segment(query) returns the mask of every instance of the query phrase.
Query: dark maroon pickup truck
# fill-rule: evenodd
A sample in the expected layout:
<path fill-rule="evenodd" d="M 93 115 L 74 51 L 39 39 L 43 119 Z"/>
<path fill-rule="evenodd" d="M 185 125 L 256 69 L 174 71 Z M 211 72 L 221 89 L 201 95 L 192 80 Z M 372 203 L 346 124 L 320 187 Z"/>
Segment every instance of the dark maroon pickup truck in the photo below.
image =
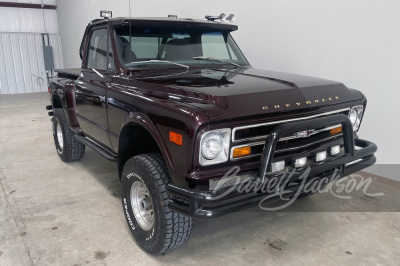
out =
<path fill-rule="evenodd" d="M 321 179 L 335 173 L 345 176 L 375 163 L 376 145 L 357 136 L 367 101 L 362 93 L 337 82 L 316 78 L 252 68 L 231 36 L 231 32 L 238 29 L 237 25 L 208 16 L 206 20 L 180 19 L 175 17 L 163 18 L 107 18 L 94 20 L 87 26 L 80 49 L 82 64 L 81 69 L 57 70 L 58 76 L 50 80 L 51 105 L 47 107 L 52 120 L 55 145 L 59 156 L 64 162 L 77 161 L 83 157 L 86 145 L 117 164 L 122 187 L 122 206 L 129 227 L 139 246 L 151 254 L 162 254 L 179 246 L 187 240 L 192 228 L 192 218 L 210 218 L 234 211 L 272 195 L 279 197 L 279 191 L 288 188 L 278 186 L 271 192 L 256 191 L 248 192 L 230 189 L 238 184 L 255 182 L 264 183 L 287 172 L 291 172 L 290 185 L 294 194 L 306 172 L 308 178 Z"/>

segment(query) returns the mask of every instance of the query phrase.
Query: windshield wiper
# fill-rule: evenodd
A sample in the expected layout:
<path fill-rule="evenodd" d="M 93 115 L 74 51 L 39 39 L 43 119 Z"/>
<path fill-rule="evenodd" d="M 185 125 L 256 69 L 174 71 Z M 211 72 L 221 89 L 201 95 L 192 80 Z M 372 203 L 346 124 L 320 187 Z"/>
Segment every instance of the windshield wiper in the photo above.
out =
<path fill-rule="evenodd" d="M 142 61 L 132 62 L 132 64 L 149 63 L 167 63 L 183 67 L 187 69 L 189 69 L 189 66 L 173 62 L 169 61 L 161 60 L 149 60 L 147 61 Z"/>
<path fill-rule="evenodd" d="M 224 60 L 218 59 L 219 58 L 210 57 L 198 56 L 196 57 L 192 57 L 192 59 L 199 60 L 204 60 L 215 61 L 219 62 L 226 63 L 233 65 L 237 67 L 240 67 L 240 65 L 235 63 Z"/>

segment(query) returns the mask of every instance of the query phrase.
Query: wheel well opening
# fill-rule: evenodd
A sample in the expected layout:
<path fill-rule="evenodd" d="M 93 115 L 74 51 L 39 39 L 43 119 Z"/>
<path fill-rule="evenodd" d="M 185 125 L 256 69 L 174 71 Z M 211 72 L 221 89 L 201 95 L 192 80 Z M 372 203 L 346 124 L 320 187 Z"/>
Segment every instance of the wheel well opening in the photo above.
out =
<path fill-rule="evenodd" d="M 52 102 L 53 108 L 62 108 L 62 104 L 61 100 L 57 94 L 53 93 L 52 96 Z"/>
<path fill-rule="evenodd" d="M 139 125 L 134 124 L 130 124 L 125 126 L 122 130 L 119 138 L 118 159 L 118 167 L 119 177 L 121 177 L 122 170 L 127 160 L 128 160 L 134 156 L 141 154 L 149 153 L 153 152 L 162 154 L 160 150 L 157 143 L 149 132 L 143 127 Z"/>

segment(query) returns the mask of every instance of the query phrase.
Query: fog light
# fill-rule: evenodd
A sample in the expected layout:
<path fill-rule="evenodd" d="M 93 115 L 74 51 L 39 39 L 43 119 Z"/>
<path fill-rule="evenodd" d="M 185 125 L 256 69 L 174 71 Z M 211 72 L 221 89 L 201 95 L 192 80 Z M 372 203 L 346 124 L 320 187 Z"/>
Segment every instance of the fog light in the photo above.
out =
<path fill-rule="evenodd" d="M 271 166 L 271 172 L 276 172 L 284 170 L 285 166 L 285 161 L 277 161 L 279 162 L 275 162 L 271 164 L 272 168 Z"/>
<path fill-rule="evenodd" d="M 306 164 L 307 160 L 307 157 L 303 157 L 301 158 L 297 158 L 295 161 L 295 167 L 297 168 L 302 167 Z"/>
<path fill-rule="evenodd" d="M 318 152 L 316 155 L 316 160 L 317 162 L 325 160 L 327 157 L 327 152 L 325 151 L 321 151 L 323 152 Z"/>
<path fill-rule="evenodd" d="M 338 145 L 330 147 L 329 151 L 330 155 L 335 155 L 340 153 L 340 145 Z"/>

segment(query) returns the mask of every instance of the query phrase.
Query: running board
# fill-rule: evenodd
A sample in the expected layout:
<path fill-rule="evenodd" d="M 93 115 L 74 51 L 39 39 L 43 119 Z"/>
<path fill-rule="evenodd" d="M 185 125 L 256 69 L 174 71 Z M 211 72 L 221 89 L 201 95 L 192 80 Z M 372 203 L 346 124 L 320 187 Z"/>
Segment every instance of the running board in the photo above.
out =
<path fill-rule="evenodd" d="M 113 155 L 109 152 L 100 146 L 91 141 L 85 137 L 84 136 L 76 135 L 75 133 L 75 138 L 80 142 L 86 146 L 90 147 L 91 148 L 104 157 L 108 160 L 111 161 L 116 162 L 117 160 L 117 156 Z"/>

